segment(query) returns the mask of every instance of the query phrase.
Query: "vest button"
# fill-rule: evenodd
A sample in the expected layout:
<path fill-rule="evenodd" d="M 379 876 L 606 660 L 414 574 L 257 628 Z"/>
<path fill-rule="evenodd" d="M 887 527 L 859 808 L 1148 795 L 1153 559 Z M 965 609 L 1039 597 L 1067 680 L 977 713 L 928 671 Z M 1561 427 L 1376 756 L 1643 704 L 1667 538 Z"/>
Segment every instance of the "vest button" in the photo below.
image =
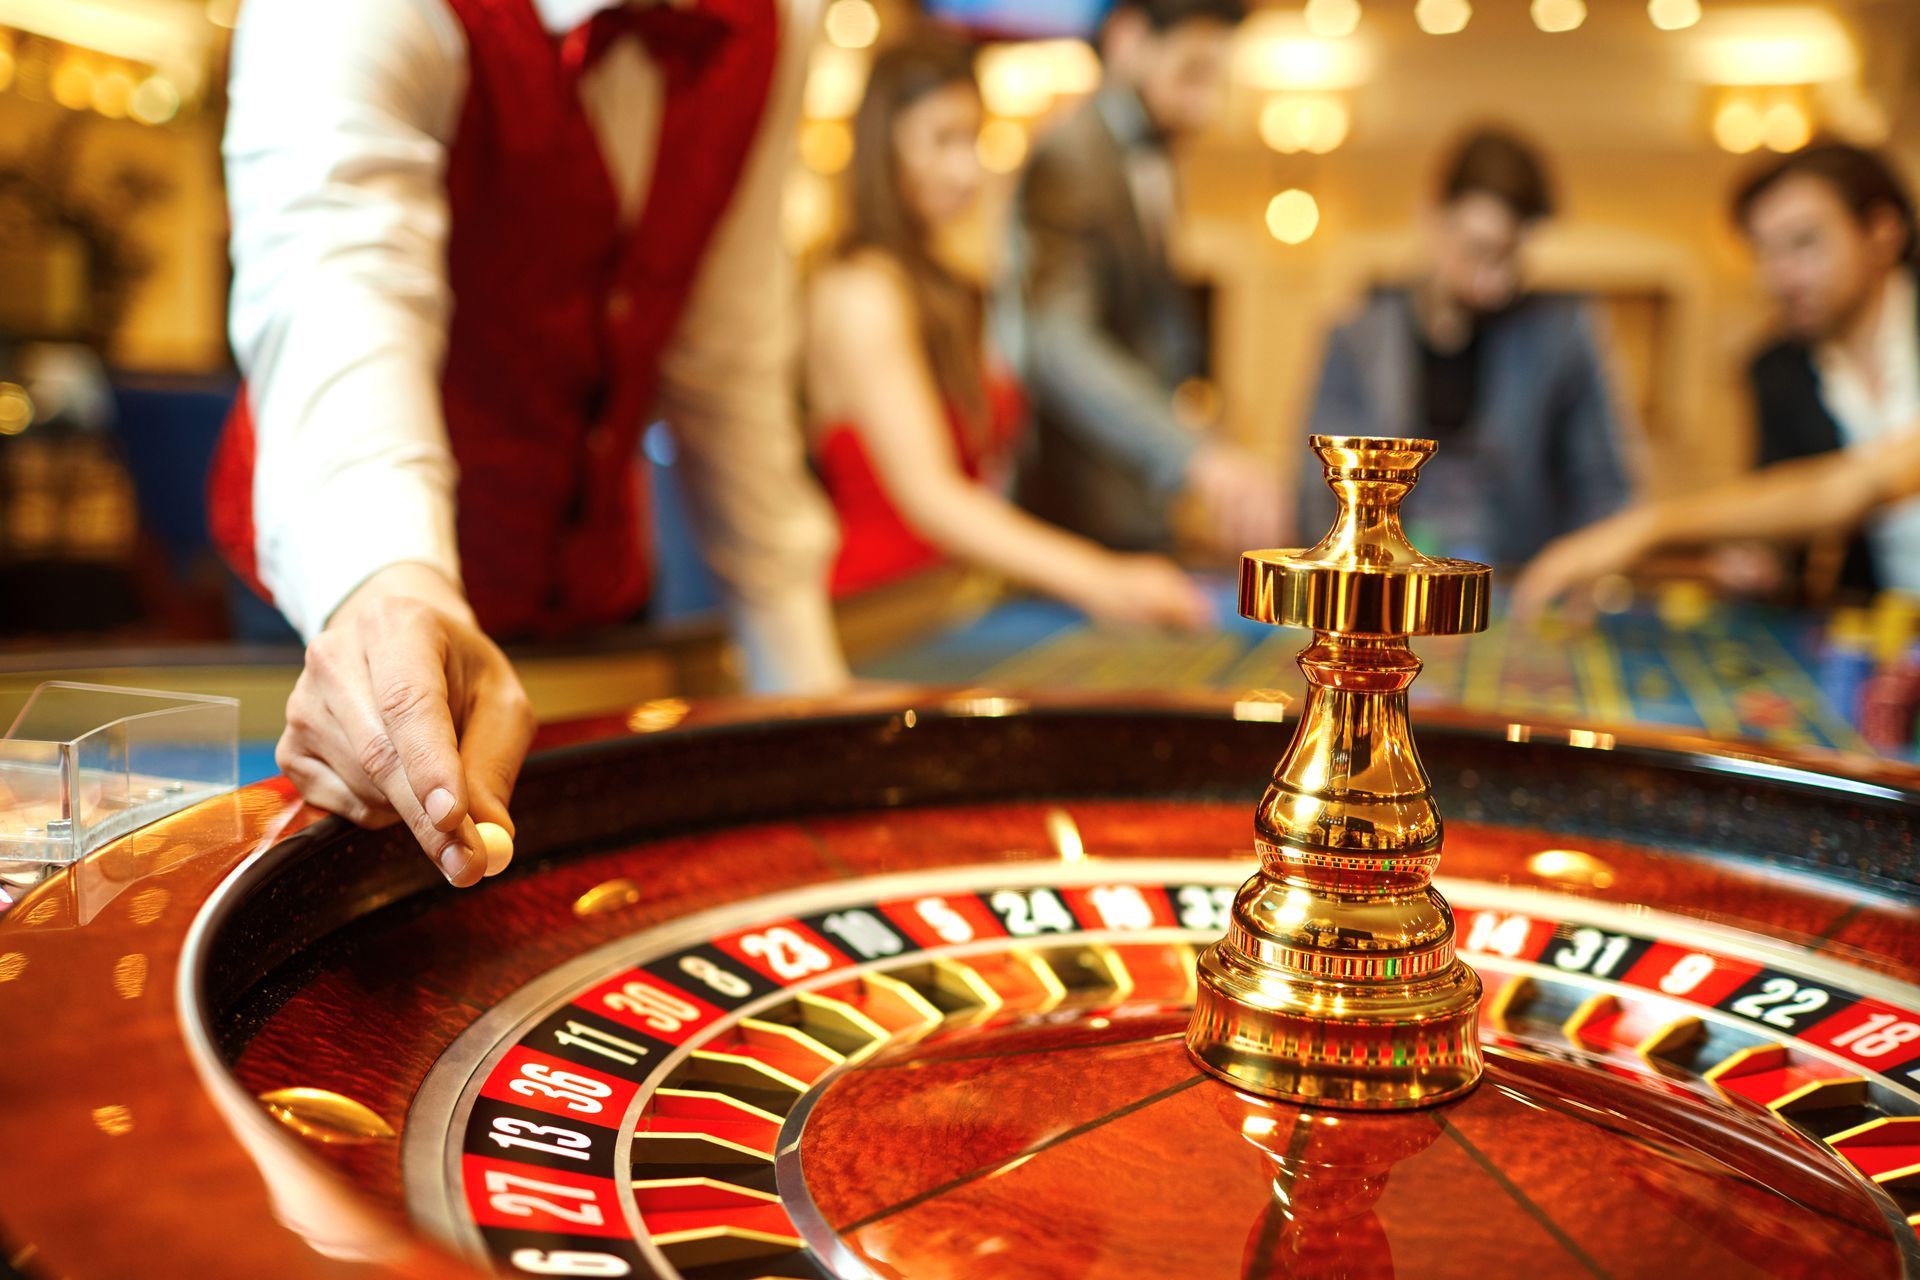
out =
<path fill-rule="evenodd" d="M 623 288 L 613 290 L 607 299 L 606 312 L 609 318 L 617 322 L 624 321 L 631 313 L 633 305 L 631 293 Z"/>

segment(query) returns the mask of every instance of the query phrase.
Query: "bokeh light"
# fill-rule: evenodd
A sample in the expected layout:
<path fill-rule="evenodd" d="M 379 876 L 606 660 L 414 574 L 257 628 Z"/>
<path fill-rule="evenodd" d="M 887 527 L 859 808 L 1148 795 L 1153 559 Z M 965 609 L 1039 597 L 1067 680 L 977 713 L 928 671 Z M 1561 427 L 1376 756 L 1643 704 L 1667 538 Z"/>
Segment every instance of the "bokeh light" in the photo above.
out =
<path fill-rule="evenodd" d="M 814 49 L 804 93 L 803 111 L 809 118 L 825 120 L 847 119 L 852 116 L 864 93 L 868 69 L 867 57 L 863 53 L 823 44 Z"/>
<path fill-rule="evenodd" d="M 1686 29 L 1699 23 L 1702 15 L 1699 0 L 1648 0 L 1647 8 L 1649 19 L 1656 28 L 1665 31 L 1672 31 Z"/>
<path fill-rule="evenodd" d="M 995 44 L 984 47 L 977 56 L 976 69 L 984 103 L 994 116 L 1028 120 L 1044 113 L 1058 97 L 1088 94 L 1098 87 L 1103 72 L 1096 52 L 1085 41 L 1070 39 Z"/>
<path fill-rule="evenodd" d="M 824 29 L 827 39 L 836 46 L 849 49 L 864 49 L 873 45 L 880 31 L 880 15 L 870 0 L 833 0 L 825 12 Z"/>
<path fill-rule="evenodd" d="M 1004 44 L 988 46 L 980 51 L 976 66 L 983 102 L 993 114 L 1004 117 L 1028 118 L 1039 115 L 1050 105 L 1053 94 L 1051 79 L 1043 60 L 1034 54 L 1030 45 Z"/>
<path fill-rule="evenodd" d="M 1763 87 L 1836 83 L 1849 80 L 1859 73 L 1860 55 L 1851 33 L 1828 9 L 1806 5 L 1762 8 L 1747 6 L 1709 8 L 1683 49 L 1689 75 L 1712 85 Z"/>
<path fill-rule="evenodd" d="M 1315 233 L 1320 221 L 1320 213 L 1317 203 L 1311 194 L 1298 188 L 1290 188 L 1275 195 L 1267 206 L 1265 220 L 1270 234 L 1282 243 L 1296 245 L 1303 243 Z"/>
<path fill-rule="evenodd" d="M 843 170 L 850 161 L 854 145 L 852 131 L 846 123 L 836 120 L 816 120 L 805 123 L 800 131 L 799 150 L 802 161 L 809 169 L 822 174 L 834 174 Z"/>
<path fill-rule="evenodd" d="M 135 87 L 129 102 L 129 113 L 133 119 L 143 124 L 155 126 L 167 123 L 177 115 L 181 104 L 180 92 L 168 78 L 157 74 L 147 78 Z"/>
<path fill-rule="evenodd" d="M 68 56 L 57 67 L 51 81 L 51 92 L 55 103 L 73 110 L 83 110 L 91 105 L 95 78 L 95 71 L 88 61 L 76 56 Z"/>
<path fill-rule="evenodd" d="M 1761 141 L 1770 150 L 1781 153 L 1798 150 L 1809 142 L 1812 134 L 1812 124 L 1807 112 L 1796 102 L 1789 100 L 1774 103 L 1766 109 L 1761 118 Z"/>
<path fill-rule="evenodd" d="M 109 119 L 123 119 L 128 115 L 131 97 L 136 85 L 131 75 L 123 69 L 115 67 L 99 74 L 94 83 L 91 98 L 91 105 L 96 112 Z"/>
<path fill-rule="evenodd" d="M 1104 71 L 1097 52 L 1087 41 L 1075 39 L 1059 39 L 1040 42 L 1037 46 L 1048 64 L 1055 94 L 1075 95 L 1092 93 L 1100 86 Z"/>
<path fill-rule="evenodd" d="M 1352 34 L 1357 28 L 1362 12 L 1359 0 L 1307 0 L 1303 15 L 1307 28 L 1313 35 L 1326 38 L 1341 38 Z"/>
<path fill-rule="evenodd" d="M 1299 34 L 1297 28 L 1271 21 L 1261 22 L 1262 15 L 1275 13 L 1268 9 L 1247 20 L 1234 55 L 1234 77 L 1252 89 L 1272 91 L 1333 91 L 1355 88 L 1369 81 L 1371 72 L 1369 49 L 1360 41 Z"/>
<path fill-rule="evenodd" d="M 1587 9 L 1584 0 L 1532 0 L 1530 12 L 1533 23 L 1540 31 L 1554 34 L 1575 31 L 1586 21 Z"/>
<path fill-rule="evenodd" d="M 1435 35 L 1455 34 L 1465 29 L 1472 16 L 1471 4 L 1466 0 L 1418 0 L 1415 6 L 1414 16 L 1417 24 L 1424 33 Z"/>
<path fill-rule="evenodd" d="M 785 182 L 781 209 L 782 238 L 790 252 L 803 255 L 821 243 L 832 228 L 834 209 L 834 190 L 831 181 L 802 167 L 790 171 Z"/>
<path fill-rule="evenodd" d="M 1344 102 L 1332 96 L 1280 95 L 1269 99 L 1261 110 L 1258 127 L 1261 140 L 1275 150 L 1289 155 L 1304 151 L 1316 154 L 1330 153 L 1345 141 L 1350 127 L 1350 114 Z"/>
<path fill-rule="evenodd" d="M 1713 117 L 1712 131 L 1715 141 L 1722 149 L 1735 154 L 1746 154 L 1761 146 L 1764 133 L 1762 117 L 1756 105 L 1747 97 L 1732 97 L 1722 102 Z"/>

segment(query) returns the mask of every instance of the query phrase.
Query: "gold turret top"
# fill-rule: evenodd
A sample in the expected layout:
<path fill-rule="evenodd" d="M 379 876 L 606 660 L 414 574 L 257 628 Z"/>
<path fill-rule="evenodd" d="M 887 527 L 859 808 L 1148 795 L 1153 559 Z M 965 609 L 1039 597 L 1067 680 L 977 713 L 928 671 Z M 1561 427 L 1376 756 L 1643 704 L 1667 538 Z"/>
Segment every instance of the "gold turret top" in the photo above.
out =
<path fill-rule="evenodd" d="M 1411 546 L 1401 525 L 1400 505 L 1436 446 L 1429 440 L 1315 435 L 1310 442 L 1341 505 L 1334 527 L 1312 548 L 1247 552 L 1242 560 L 1240 611 L 1253 620 L 1348 635 L 1446 635 L 1481 631 L 1486 627 L 1490 568 L 1470 561 L 1429 557 Z"/>

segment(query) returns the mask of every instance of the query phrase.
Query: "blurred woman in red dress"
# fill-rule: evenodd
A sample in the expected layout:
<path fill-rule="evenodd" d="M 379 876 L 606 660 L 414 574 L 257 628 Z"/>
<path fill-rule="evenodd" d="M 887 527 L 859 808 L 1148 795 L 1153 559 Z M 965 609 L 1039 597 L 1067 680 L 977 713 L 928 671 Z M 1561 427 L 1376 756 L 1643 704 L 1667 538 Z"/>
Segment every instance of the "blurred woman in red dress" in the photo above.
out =
<path fill-rule="evenodd" d="M 807 381 L 816 463 L 839 516 L 843 540 L 831 581 L 836 597 L 876 587 L 947 560 L 977 565 L 1105 619 L 1200 627 L 1212 620 L 1206 596 L 1173 562 L 1160 556 L 1119 554 L 1032 517 L 1009 502 L 1004 490 L 1026 408 L 1019 387 L 986 348 L 982 291 L 941 262 L 941 234 L 969 212 L 983 183 L 975 146 L 983 112 L 967 49 L 925 38 L 884 51 L 876 58 L 854 126 L 848 229 L 830 260 L 816 272 L 808 300 Z"/>

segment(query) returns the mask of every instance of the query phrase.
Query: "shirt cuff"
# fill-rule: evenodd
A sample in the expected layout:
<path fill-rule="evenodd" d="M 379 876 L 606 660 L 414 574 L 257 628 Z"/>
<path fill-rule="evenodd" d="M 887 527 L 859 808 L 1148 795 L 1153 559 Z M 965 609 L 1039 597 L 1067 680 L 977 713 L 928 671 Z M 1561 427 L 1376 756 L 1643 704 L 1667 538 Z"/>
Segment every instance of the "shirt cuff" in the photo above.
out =
<path fill-rule="evenodd" d="M 846 684 L 850 677 L 841 651 L 827 594 L 823 589 L 801 587 L 750 600 L 737 600 L 732 606 L 734 629 L 744 659 L 747 689 L 756 693 L 817 694 L 835 691 Z"/>
<path fill-rule="evenodd" d="M 303 639 L 311 640 L 348 596 L 377 571 L 399 563 L 421 563 L 442 573 L 458 588 L 462 584 L 450 488 L 418 467 L 357 467 L 310 489 L 292 517 L 263 531 L 261 557 L 263 583 Z"/>

